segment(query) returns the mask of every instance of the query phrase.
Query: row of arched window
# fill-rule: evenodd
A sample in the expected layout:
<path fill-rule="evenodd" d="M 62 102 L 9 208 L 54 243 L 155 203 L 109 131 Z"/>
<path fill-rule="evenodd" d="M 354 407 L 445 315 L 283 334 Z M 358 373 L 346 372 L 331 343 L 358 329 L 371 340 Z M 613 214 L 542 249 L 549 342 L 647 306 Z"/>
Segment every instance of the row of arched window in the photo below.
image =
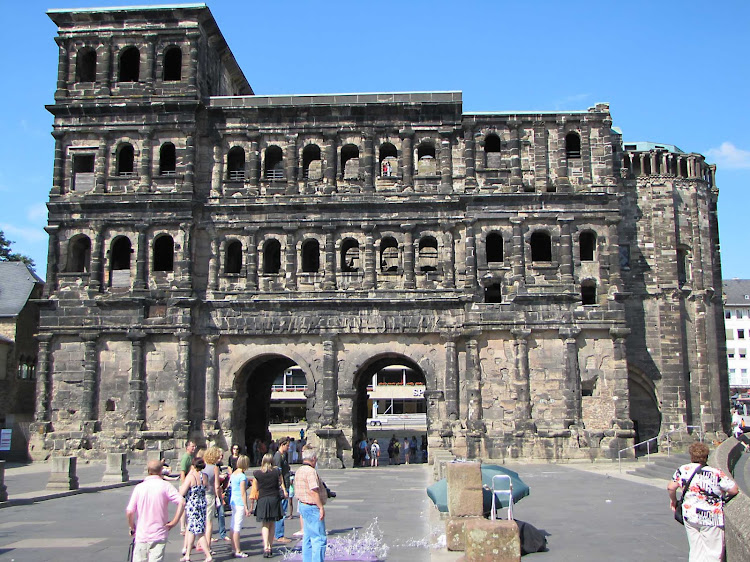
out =
<path fill-rule="evenodd" d="M 139 49 L 134 46 L 128 46 L 121 50 L 117 59 L 117 82 L 138 82 L 140 78 L 140 68 L 141 54 Z M 97 65 L 97 53 L 95 48 L 88 46 L 79 49 L 76 54 L 75 73 L 75 81 L 81 83 L 91 83 L 96 81 Z M 161 62 L 163 71 L 162 80 L 166 82 L 176 82 L 182 80 L 182 61 L 183 57 L 181 48 L 177 46 L 171 46 L 166 49 L 161 58 Z"/>
<path fill-rule="evenodd" d="M 123 141 L 118 147 L 115 153 L 115 175 L 127 177 L 135 175 L 135 150 L 132 144 Z M 158 174 L 161 176 L 171 176 L 175 175 L 177 166 L 177 154 L 175 145 L 171 142 L 164 142 L 159 149 L 158 168 Z M 77 156 L 74 162 L 74 173 L 89 172 L 94 172 L 94 167 L 93 156 L 88 155 L 84 156 Z M 84 163 L 83 158 L 86 159 Z"/>
<path fill-rule="evenodd" d="M 69 273 L 81 273 L 90 271 L 91 251 L 91 241 L 88 236 L 80 233 L 69 240 L 67 260 L 65 270 Z M 174 270 L 174 241 L 171 235 L 161 234 L 154 239 L 152 250 L 152 270 L 159 272 L 169 272 Z M 115 237 L 111 243 L 109 255 L 109 271 L 130 270 L 131 262 L 133 251 L 130 239 L 125 235 Z"/>

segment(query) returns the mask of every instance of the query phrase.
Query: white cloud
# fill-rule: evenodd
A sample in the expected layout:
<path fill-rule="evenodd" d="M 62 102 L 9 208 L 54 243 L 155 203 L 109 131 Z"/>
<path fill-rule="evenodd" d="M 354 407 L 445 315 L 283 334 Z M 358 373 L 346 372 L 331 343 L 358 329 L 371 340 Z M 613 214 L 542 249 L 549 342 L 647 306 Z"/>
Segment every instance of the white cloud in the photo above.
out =
<path fill-rule="evenodd" d="M 724 142 L 717 148 L 711 148 L 706 151 L 706 155 L 709 159 L 714 161 L 718 166 L 728 169 L 750 169 L 750 151 L 739 149 L 730 142 Z"/>
<path fill-rule="evenodd" d="M 32 228 L 24 227 L 18 227 L 14 225 L 6 223 L 0 224 L 0 229 L 3 231 L 7 238 L 17 243 L 32 243 L 46 240 L 48 237 L 47 233 L 42 228 L 36 227 Z"/>
<path fill-rule="evenodd" d="M 28 220 L 35 223 L 38 222 L 46 222 L 48 212 L 47 207 L 45 203 L 38 203 L 29 207 L 27 211 L 27 216 Z"/>
<path fill-rule="evenodd" d="M 553 101 L 553 105 L 554 109 L 559 110 L 565 109 L 572 105 L 577 109 L 580 109 L 580 105 L 587 99 L 591 97 L 589 93 L 580 93 L 572 95 Z"/>

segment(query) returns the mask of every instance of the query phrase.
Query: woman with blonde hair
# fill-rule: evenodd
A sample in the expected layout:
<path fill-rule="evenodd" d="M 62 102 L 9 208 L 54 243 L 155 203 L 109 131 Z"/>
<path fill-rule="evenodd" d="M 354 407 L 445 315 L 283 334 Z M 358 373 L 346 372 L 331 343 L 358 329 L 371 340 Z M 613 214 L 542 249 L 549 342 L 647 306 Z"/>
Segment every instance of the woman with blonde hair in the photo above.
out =
<path fill-rule="evenodd" d="M 230 478 L 232 518 L 230 534 L 235 558 L 247 558 L 248 554 L 240 550 L 240 535 L 244 518 L 250 515 L 247 501 L 248 483 L 248 479 L 244 472 L 250 467 L 250 460 L 246 455 L 241 455 L 237 458 L 236 467 Z"/>
<path fill-rule="evenodd" d="M 288 498 L 280 468 L 273 466 L 273 456 L 267 452 L 262 459 L 260 469 L 253 472 L 253 476 L 257 483 L 258 493 L 258 500 L 256 506 L 256 521 L 263 523 L 261 532 L 264 546 L 264 558 L 271 558 L 275 527 L 275 523 L 284 517 L 281 507 L 281 498 Z"/>
<path fill-rule="evenodd" d="M 206 512 L 206 536 L 209 544 L 216 540 L 212 538 L 213 528 L 213 519 L 217 512 L 217 498 L 221 501 L 220 473 L 217 464 L 223 456 L 223 452 L 220 448 L 213 446 L 208 449 L 203 456 L 206 465 L 202 472 L 207 476 L 208 484 L 206 490 L 206 501 L 207 505 Z"/>

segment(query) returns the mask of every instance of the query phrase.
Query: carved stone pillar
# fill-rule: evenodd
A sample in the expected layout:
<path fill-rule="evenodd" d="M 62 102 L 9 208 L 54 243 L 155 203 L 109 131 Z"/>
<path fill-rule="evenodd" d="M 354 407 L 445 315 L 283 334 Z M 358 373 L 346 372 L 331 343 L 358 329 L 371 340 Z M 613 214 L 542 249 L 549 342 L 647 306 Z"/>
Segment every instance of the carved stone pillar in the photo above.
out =
<path fill-rule="evenodd" d="M 197 92 L 198 88 L 199 53 L 198 51 L 199 41 L 203 39 L 200 33 L 189 33 L 187 36 L 189 40 L 188 59 L 188 71 L 187 82 L 191 90 Z"/>
<path fill-rule="evenodd" d="M 622 281 L 620 265 L 619 250 L 619 236 L 618 232 L 619 218 L 611 218 L 606 220 L 608 228 L 608 249 L 609 279 L 611 290 L 615 293 L 619 293 L 622 289 Z"/>
<path fill-rule="evenodd" d="M 334 238 L 336 229 L 333 225 L 324 226 L 325 236 L 325 266 L 324 279 L 321 287 L 326 290 L 335 290 L 336 288 L 335 246 L 335 240 Z"/>
<path fill-rule="evenodd" d="M 373 233 L 374 229 L 373 225 L 363 225 L 362 228 L 365 233 L 364 275 L 363 288 L 367 290 L 376 288 L 376 264 L 374 244 L 374 237 Z"/>
<path fill-rule="evenodd" d="M 565 123 L 562 118 L 558 118 L 557 123 L 557 131 L 558 139 L 556 155 L 557 181 L 558 186 L 556 191 L 565 192 L 570 191 L 570 182 L 568 176 L 568 163 L 566 151 L 566 144 L 565 139 L 566 135 L 565 130 Z"/>
<path fill-rule="evenodd" d="M 64 137 L 64 133 L 59 131 L 53 131 L 52 135 L 55 140 L 54 147 L 53 180 L 50 192 L 50 196 L 55 196 L 63 193 L 63 188 L 65 172 L 64 145 L 63 141 Z M 70 191 L 70 185 L 66 191 Z M 71 177 L 71 183 L 74 178 Z"/>
<path fill-rule="evenodd" d="M 95 163 L 95 181 L 94 192 L 98 193 L 102 193 L 106 192 L 107 186 L 106 182 L 107 172 L 106 160 L 108 145 L 108 137 L 103 135 L 99 139 L 99 143 Z"/>
<path fill-rule="evenodd" d="M 408 188 L 413 186 L 413 175 L 414 171 L 413 156 L 413 141 L 414 131 L 410 129 L 406 129 L 399 132 L 402 140 L 402 160 L 401 165 L 402 175 L 403 187 Z"/>
<path fill-rule="evenodd" d="M 146 45 L 144 55 L 141 59 L 140 80 L 141 82 L 145 83 L 148 91 L 153 92 L 154 88 L 155 51 L 155 47 L 157 40 L 157 36 L 154 34 L 146 34 L 144 37 Z"/>
<path fill-rule="evenodd" d="M 416 284 L 415 275 L 415 255 L 412 229 L 414 228 L 414 224 L 402 224 L 401 228 L 404 233 L 404 257 L 403 261 L 404 277 L 404 289 L 414 289 Z"/>
<path fill-rule="evenodd" d="M 35 422 L 42 423 L 50 421 L 50 409 L 52 390 L 52 381 L 50 369 L 50 356 L 52 337 L 52 333 L 41 333 L 36 336 L 39 345 L 38 354 L 36 392 Z"/>
<path fill-rule="evenodd" d="M 185 222 L 180 225 L 183 241 L 181 251 L 177 254 L 175 264 L 175 274 L 178 280 L 178 287 L 185 290 L 192 289 L 192 229 L 193 227 L 191 222 Z"/>
<path fill-rule="evenodd" d="M 452 180 L 452 140 L 453 130 L 440 130 L 440 168 L 441 182 L 439 188 L 439 192 L 445 194 L 452 193 L 453 189 Z"/>
<path fill-rule="evenodd" d="M 452 224 L 444 223 L 441 226 L 443 233 L 442 272 L 442 288 L 451 289 L 455 288 L 455 258 L 453 226 Z"/>
<path fill-rule="evenodd" d="M 515 406 L 514 419 L 517 430 L 533 430 L 533 425 L 531 421 L 530 380 L 530 376 L 528 346 L 528 339 L 532 332 L 527 329 L 514 329 L 510 331 L 514 338 L 514 377 L 513 384 L 515 392 Z"/>
<path fill-rule="evenodd" d="M 613 361 L 614 383 L 613 398 L 615 410 L 615 417 L 614 424 L 621 429 L 632 430 L 633 424 L 630 418 L 629 407 L 628 369 L 627 364 L 626 339 L 632 330 L 622 327 L 610 328 L 610 333 L 613 343 Z"/>
<path fill-rule="evenodd" d="M 177 334 L 179 340 L 178 355 L 178 363 L 176 377 L 176 410 L 175 431 L 187 431 L 189 428 L 189 407 L 191 368 L 191 334 L 186 332 L 182 332 Z"/>
<path fill-rule="evenodd" d="M 57 85 L 55 95 L 55 99 L 59 99 L 67 97 L 68 93 L 67 88 L 67 82 L 69 67 L 69 57 L 66 40 L 61 37 L 55 37 L 55 40 L 58 46 L 58 64 Z"/>
<path fill-rule="evenodd" d="M 571 223 L 573 219 L 569 217 L 560 217 L 558 221 L 561 233 L 560 242 L 560 267 L 561 279 L 562 283 L 573 284 L 573 260 L 571 228 Z"/>
<path fill-rule="evenodd" d="M 245 227 L 245 232 L 247 233 L 248 241 L 245 260 L 246 264 L 247 277 L 246 284 L 248 290 L 257 290 L 258 286 L 257 263 L 258 265 L 257 246 L 257 227 Z"/>
<path fill-rule="evenodd" d="M 141 290 L 145 290 L 147 287 L 146 279 L 148 274 L 147 270 L 148 258 L 148 246 L 147 242 L 148 224 L 140 223 L 135 225 L 138 231 L 136 261 L 136 267 L 134 289 Z"/>
<path fill-rule="evenodd" d="M 44 287 L 44 295 L 48 296 L 54 293 L 57 287 L 58 269 L 59 242 L 58 237 L 59 226 L 50 225 L 43 229 L 49 234 L 48 243 L 47 268 L 47 281 Z"/>
<path fill-rule="evenodd" d="M 218 385 L 217 352 L 216 348 L 219 337 L 218 335 L 209 335 L 205 336 L 206 348 L 205 393 L 205 409 L 204 422 L 214 426 L 217 422 L 218 418 Z"/>
<path fill-rule="evenodd" d="M 250 142 L 250 152 L 248 156 L 248 163 L 246 169 L 245 180 L 249 187 L 254 190 L 258 188 L 259 178 L 259 147 L 260 133 L 256 132 L 248 133 L 248 138 Z"/>
<path fill-rule="evenodd" d="M 337 150 L 336 146 L 337 140 L 337 136 L 336 132 L 326 131 L 323 135 L 325 143 L 325 156 L 324 183 L 326 186 L 326 192 L 330 193 L 335 191 L 336 181 L 336 156 Z"/>
<path fill-rule="evenodd" d="M 297 247 L 296 229 L 291 226 L 285 226 L 284 230 L 286 234 L 285 269 L 285 287 L 287 290 L 294 291 L 297 289 Z"/>
<path fill-rule="evenodd" d="M 478 342 L 475 338 L 471 338 L 466 341 L 466 375 L 467 397 L 467 429 L 474 431 L 483 431 L 484 427 L 483 419 L 482 398 L 481 390 L 482 386 L 479 357 Z"/>
<path fill-rule="evenodd" d="M 219 234 L 212 229 L 208 231 L 211 238 L 211 254 L 209 258 L 208 271 L 208 286 L 209 290 L 214 291 L 218 290 L 219 282 L 219 275 L 220 243 Z"/>
<path fill-rule="evenodd" d="M 111 52 L 112 48 L 110 40 L 105 40 L 102 45 L 97 51 L 96 82 L 99 87 L 97 89 L 97 94 L 102 95 L 110 95 L 111 77 Z"/>
<path fill-rule="evenodd" d="M 131 374 L 129 382 L 129 388 L 130 400 L 129 409 L 131 413 L 131 420 L 143 423 L 146 419 L 146 382 L 144 347 L 145 333 L 138 331 L 130 331 L 126 334 L 131 343 Z"/>
<path fill-rule="evenodd" d="M 188 193 L 193 193 L 196 153 L 195 146 L 195 140 L 193 134 L 185 134 L 185 155 L 184 176 L 181 191 Z"/>
<path fill-rule="evenodd" d="M 448 334 L 444 336 L 445 340 L 445 363 L 444 386 L 444 391 L 446 414 L 448 420 L 455 421 L 459 419 L 459 384 L 458 361 L 458 354 L 456 344 L 456 334 Z"/>
<path fill-rule="evenodd" d="M 85 332 L 81 334 L 81 338 L 84 344 L 84 360 L 82 382 L 81 411 L 81 416 L 82 428 L 87 427 L 87 423 L 96 419 L 96 399 L 97 381 L 96 377 L 97 371 L 97 348 L 98 333 Z"/>
<path fill-rule="evenodd" d="M 465 232 L 465 280 L 464 289 L 466 293 L 475 293 L 477 289 L 477 272 L 476 249 L 474 227 L 474 221 L 469 220 L 464 222 Z"/>
<path fill-rule="evenodd" d="M 223 191 L 222 187 L 223 169 L 223 153 L 221 144 L 221 140 L 216 142 L 218 143 L 213 146 L 213 163 L 211 173 L 211 186 L 210 197 L 220 197 Z"/>
<path fill-rule="evenodd" d="M 362 163 L 364 171 L 364 192 L 369 193 L 373 193 L 375 188 L 374 183 L 375 172 L 374 169 L 374 146 L 373 131 L 369 130 L 364 133 L 364 148 L 363 161 Z"/>
<path fill-rule="evenodd" d="M 140 192 L 146 192 L 151 190 L 152 163 L 153 139 L 153 132 L 149 130 L 144 130 L 141 134 L 141 140 L 142 144 L 139 165 L 139 183 L 137 189 Z"/>
<path fill-rule="evenodd" d="M 464 151 L 465 173 L 465 185 L 467 189 L 473 188 L 477 186 L 476 174 L 475 149 L 474 132 L 472 128 L 468 128 L 464 130 Z"/>
<path fill-rule="evenodd" d="M 232 433 L 237 428 L 232 426 L 232 412 L 237 392 L 231 387 L 223 387 L 218 390 L 218 412 L 217 414 L 219 427 L 223 429 L 226 436 L 231 429 Z M 229 442 L 244 443 L 244 435 L 233 434 L 229 434 L 227 440 Z"/>
<path fill-rule="evenodd" d="M 582 418 L 581 401 L 581 381 L 578 357 L 578 346 L 576 338 L 580 334 L 580 330 L 576 328 L 564 328 L 559 330 L 560 337 L 564 340 L 565 348 L 563 360 L 564 382 L 563 394 L 565 403 L 565 418 L 563 422 L 563 428 L 567 429 L 571 425 L 580 426 Z"/>
<path fill-rule="evenodd" d="M 510 185 L 516 188 L 511 191 L 523 191 L 523 182 L 521 164 L 521 123 L 517 121 L 512 121 L 508 123 L 511 133 L 510 152 L 511 176 L 510 181 Z"/>
<path fill-rule="evenodd" d="M 524 255 L 523 224 L 523 219 L 515 218 L 511 218 L 510 222 L 512 225 L 512 254 L 511 258 L 512 280 L 516 285 L 523 286 L 525 283 L 525 262 Z"/>
<path fill-rule="evenodd" d="M 297 143 L 297 135 L 287 135 L 286 138 L 287 142 L 286 159 L 286 177 L 287 181 L 286 190 L 287 195 L 298 194 L 297 175 L 297 160 L 298 156 Z"/>
<path fill-rule="evenodd" d="M 91 256 L 91 263 L 89 283 L 89 290 L 94 293 L 98 293 L 102 290 L 103 284 L 103 233 L 100 225 L 92 222 L 92 226 L 95 230 L 95 234 L 92 241 Z"/>
<path fill-rule="evenodd" d="M 323 341 L 323 395 L 321 418 L 320 417 L 321 426 L 326 427 L 330 427 L 334 426 L 336 422 L 337 392 L 337 352 L 335 343 L 331 338 Z"/>

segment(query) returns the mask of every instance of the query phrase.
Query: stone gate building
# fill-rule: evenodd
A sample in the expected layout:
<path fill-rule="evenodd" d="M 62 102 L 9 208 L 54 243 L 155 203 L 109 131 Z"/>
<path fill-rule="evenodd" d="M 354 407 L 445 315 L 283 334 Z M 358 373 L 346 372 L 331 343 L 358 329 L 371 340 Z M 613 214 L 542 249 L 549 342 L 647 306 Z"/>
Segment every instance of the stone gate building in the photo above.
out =
<path fill-rule="evenodd" d="M 306 375 L 308 436 L 320 446 L 328 465 L 351 464 L 351 440 L 366 429 L 365 390 L 375 372 L 391 364 L 409 367 L 425 380 L 429 446 L 468 456 L 563 458 L 610 456 L 636 441 L 692 425 L 714 434 L 725 431 L 728 401 L 714 166 L 673 146 L 623 142 L 605 103 L 580 112 L 463 113 L 460 92 L 255 96 L 207 7 L 203 5 L 53 10 L 48 14 L 58 26 L 59 66 L 54 104 L 54 177 L 49 203 L 49 262 L 39 337 L 38 385 L 32 456 L 41 457 L 52 451 L 167 450 L 180 447 L 189 434 L 218 444 L 243 443 L 266 432 L 271 381 L 278 371 L 297 365 Z"/>

